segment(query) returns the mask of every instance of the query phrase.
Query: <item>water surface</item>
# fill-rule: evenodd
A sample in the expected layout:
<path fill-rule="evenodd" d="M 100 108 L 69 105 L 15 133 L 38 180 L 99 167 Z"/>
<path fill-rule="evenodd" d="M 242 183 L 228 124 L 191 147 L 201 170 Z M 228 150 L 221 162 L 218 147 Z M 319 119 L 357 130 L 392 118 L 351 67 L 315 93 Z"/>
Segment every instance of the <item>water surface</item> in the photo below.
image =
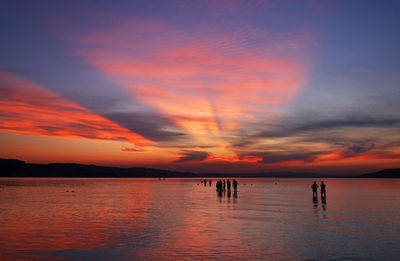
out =
<path fill-rule="evenodd" d="M 30 259 L 43 260 L 160 260 L 202 260 L 209 259 L 226 260 L 230 259 L 251 260 L 399 260 L 400 252 L 400 180 L 354 179 L 324 179 L 328 189 L 326 202 L 312 200 L 311 179 L 239 179 L 239 192 L 219 196 L 215 190 L 215 178 L 211 187 L 202 185 L 199 179 L 44 179 L 4 179 L 0 180 L 0 260 Z"/>

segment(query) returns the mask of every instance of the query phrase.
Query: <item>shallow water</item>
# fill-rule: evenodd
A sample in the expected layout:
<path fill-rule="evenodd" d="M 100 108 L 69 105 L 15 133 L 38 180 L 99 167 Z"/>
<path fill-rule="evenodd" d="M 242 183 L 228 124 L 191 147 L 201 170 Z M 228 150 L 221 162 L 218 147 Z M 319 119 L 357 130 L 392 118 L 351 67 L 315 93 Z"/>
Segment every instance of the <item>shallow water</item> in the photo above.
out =
<path fill-rule="evenodd" d="M 212 187 L 202 185 L 198 179 L 6 179 L 0 180 L 0 260 L 29 259 L 50 260 L 160 260 L 202 260 L 209 259 L 226 260 L 234 258 L 241 260 L 400 260 L 400 180 L 352 179 L 324 179 L 327 186 L 327 198 L 325 204 L 320 199 L 313 201 L 310 187 L 313 179 L 239 179 L 239 192 L 219 196 L 215 190 L 215 180 Z"/>

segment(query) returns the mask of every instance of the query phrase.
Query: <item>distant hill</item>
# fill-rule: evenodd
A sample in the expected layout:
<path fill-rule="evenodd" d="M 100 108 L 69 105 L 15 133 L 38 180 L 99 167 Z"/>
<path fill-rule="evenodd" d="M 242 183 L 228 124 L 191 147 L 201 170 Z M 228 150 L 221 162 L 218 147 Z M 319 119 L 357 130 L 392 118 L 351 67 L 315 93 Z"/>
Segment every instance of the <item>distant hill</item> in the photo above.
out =
<path fill-rule="evenodd" d="M 366 178 L 400 178 L 400 169 L 388 169 L 373 173 L 355 176 L 354 175 L 342 176 L 319 175 L 311 172 L 272 172 L 231 174 L 225 173 L 202 173 L 182 172 L 140 167 L 127 168 L 113 167 L 107 167 L 92 165 L 69 163 L 34 164 L 14 159 L 0 159 L 0 177 L 156 177 L 219 177 L 253 177 L 302 178 L 318 178 L 322 177 L 326 178 L 330 177 L 351 178 L 359 177 Z"/>
<path fill-rule="evenodd" d="M 366 178 L 400 178 L 400 168 L 394 168 L 392 169 L 386 169 L 376 172 L 365 174 L 364 174 L 359 177 Z"/>
<path fill-rule="evenodd" d="M 162 170 L 156 169 L 139 167 L 131 168 L 105 167 L 93 165 L 89 165 L 69 163 L 35 164 L 26 163 L 22 161 L 13 159 L 0 159 L 0 177 L 192 177 L 196 175 L 188 172 L 174 172 L 166 170 Z"/>
<path fill-rule="evenodd" d="M 317 175 L 313 173 L 303 172 L 279 172 L 257 173 L 228 174 L 226 173 L 203 173 L 199 174 L 188 172 L 180 172 L 140 167 L 127 168 L 111 167 L 105 167 L 93 165 L 89 165 L 70 163 L 33 164 L 14 159 L 0 159 L 0 177 L 222 177 L 303 177 L 317 177 Z"/>

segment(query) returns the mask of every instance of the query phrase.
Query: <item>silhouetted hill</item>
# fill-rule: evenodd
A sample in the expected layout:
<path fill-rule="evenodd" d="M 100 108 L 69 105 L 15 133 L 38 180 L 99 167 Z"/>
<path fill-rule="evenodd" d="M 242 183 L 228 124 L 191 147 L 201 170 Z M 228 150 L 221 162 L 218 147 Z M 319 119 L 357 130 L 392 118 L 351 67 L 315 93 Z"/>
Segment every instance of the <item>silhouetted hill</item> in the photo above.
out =
<path fill-rule="evenodd" d="M 23 162 L 23 161 L 11 159 L 0 159 L 0 176 L 3 177 L 192 177 L 197 175 L 187 172 L 174 172 L 166 170 L 162 170 L 156 169 L 139 167 L 131 168 L 105 167 L 93 165 L 89 165 L 69 163 L 64 164 L 60 163 L 42 164 L 32 164 Z"/>
<path fill-rule="evenodd" d="M 33 164 L 14 159 L 0 159 L 0 177 L 222 177 L 255 177 L 302 178 L 306 177 L 311 178 L 331 177 L 350 178 L 360 177 L 365 178 L 400 178 L 400 169 L 388 169 L 373 173 L 361 175 L 348 175 L 344 176 L 320 175 L 309 172 L 274 172 L 252 173 L 226 174 L 228 173 L 203 173 L 181 172 L 139 167 L 128 168 L 112 167 L 108 167 L 70 163 Z"/>
<path fill-rule="evenodd" d="M 365 174 L 364 174 L 359 177 L 366 178 L 400 178 L 400 168 L 394 168 L 392 169 L 385 169 L 377 172 Z"/>
<path fill-rule="evenodd" d="M 128 168 L 110 167 L 105 167 L 93 165 L 89 165 L 70 163 L 33 164 L 13 159 L 0 159 L 0 177 L 222 177 L 273 177 L 317 177 L 317 175 L 313 173 L 303 172 L 281 172 L 259 173 L 246 173 L 238 174 L 216 173 L 205 173 L 199 174 L 188 172 L 179 172 L 141 167 Z"/>
<path fill-rule="evenodd" d="M 23 161 L 12 159 L 0 159 L 0 177 L 227 177 L 231 176 L 240 177 L 316 177 L 316 174 L 312 173 L 298 172 L 281 172 L 240 174 L 212 173 L 207 173 L 197 174 L 189 172 L 176 172 L 172 171 L 140 167 L 130 168 L 108 167 L 70 163 L 33 164 L 23 162 Z"/>

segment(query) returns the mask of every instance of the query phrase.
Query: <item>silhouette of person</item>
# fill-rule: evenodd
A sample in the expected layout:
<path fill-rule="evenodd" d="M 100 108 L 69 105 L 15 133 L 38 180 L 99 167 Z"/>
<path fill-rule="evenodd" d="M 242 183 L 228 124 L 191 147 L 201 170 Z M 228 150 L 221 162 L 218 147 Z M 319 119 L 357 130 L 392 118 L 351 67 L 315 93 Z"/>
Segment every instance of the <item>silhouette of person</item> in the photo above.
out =
<path fill-rule="evenodd" d="M 209 183 L 210 188 L 212 185 L 212 180 L 210 178 Z"/>
<path fill-rule="evenodd" d="M 216 182 L 216 186 L 218 195 L 220 197 L 222 197 L 222 181 L 220 180 Z"/>
<path fill-rule="evenodd" d="M 227 181 L 227 191 L 230 192 L 231 190 L 231 183 L 229 179 Z"/>
<path fill-rule="evenodd" d="M 236 193 L 237 191 L 237 184 L 238 184 L 236 180 L 234 178 L 232 184 L 233 182 L 233 188 Z"/>
<path fill-rule="evenodd" d="M 223 191 L 225 191 L 225 189 L 226 185 L 225 180 L 223 180 Z"/>
<path fill-rule="evenodd" d="M 217 192 L 222 192 L 222 182 L 220 179 L 218 182 L 217 180 L 216 186 Z"/>
<path fill-rule="evenodd" d="M 207 184 L 207 180 L 205 178 L 204 182 L 204 186 L 208 185 Z"/>
<path fill-rule="evenodd" d="M 314 182 L 311 187 L 312 187 L 313 194 L 313 198 L 317 198 L 317 192 L 318 186 L 315 181 Z"/>
<path fill-rule="evenodd" d="M 321 192 L 320 190 L 321 194 L 321 198 L 325 199 L 326 197 L 326 186 L 322 180 L 320 186 Z"/>

